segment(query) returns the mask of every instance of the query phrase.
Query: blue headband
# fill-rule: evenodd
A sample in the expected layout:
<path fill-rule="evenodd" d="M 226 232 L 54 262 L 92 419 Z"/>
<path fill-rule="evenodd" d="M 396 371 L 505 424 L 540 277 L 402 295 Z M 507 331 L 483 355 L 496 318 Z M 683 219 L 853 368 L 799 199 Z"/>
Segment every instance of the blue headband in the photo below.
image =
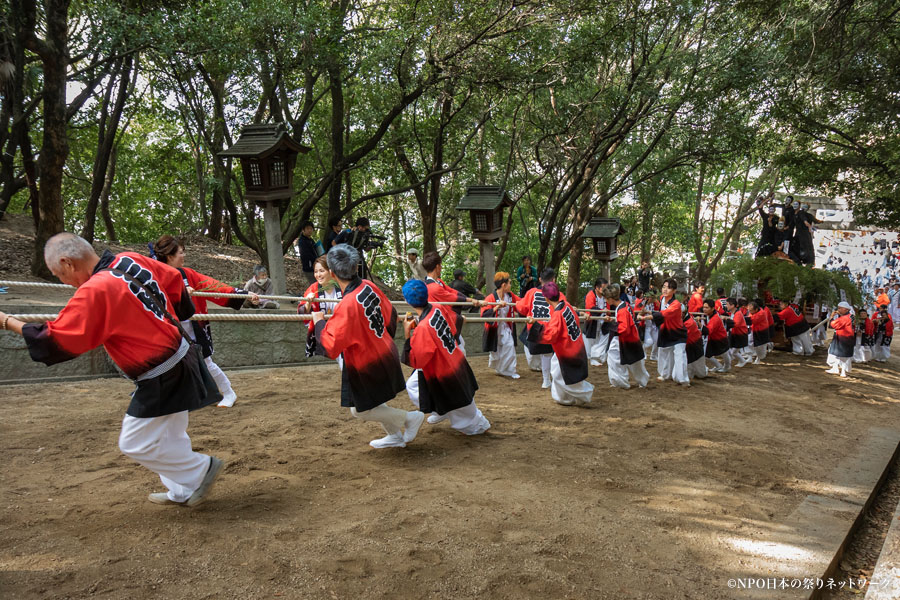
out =
<path fill-rule="evenodd" d="M 410 280 L 405 283 L 402 288 L 402 293 L 407 303 L 411 306 L 418 308 L 426 306 L 428 302 L 428 292 L 426 284 L 420 280 Z"/>

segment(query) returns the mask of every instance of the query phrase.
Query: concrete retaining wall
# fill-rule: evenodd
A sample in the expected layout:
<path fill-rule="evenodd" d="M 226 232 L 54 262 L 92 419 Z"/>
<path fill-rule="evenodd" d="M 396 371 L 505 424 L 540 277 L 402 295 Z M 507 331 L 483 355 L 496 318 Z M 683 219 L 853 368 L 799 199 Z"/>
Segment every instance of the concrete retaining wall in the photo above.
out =
<path fill-rule="evenodd" d="M 327 360 L 321 357 L 306 358 L 305 352 L 307 325 L 294 322 L 258 322 L 217 322 L 212 324 L 216 363 L 224 368 L 255 366 L 286 365 Z M 22 338 L 5 332 L 0 332 L 0 383 L 21 382 L 38 379 L 66 377 L 87 377 L 118 374 L 115 366 L 101 347 L 75 359 L 49 367 L 32 361 Z M 468 354 L 480 353 L 483 324 L 473 323 L 464 326 L 463 333 Z M 2 305 L 2 309 L 10 314 L 49 313 L 58 312 L 61 306 Z M 399 325 L 395 340 L 401 350 L 404 341 L 402 327 Z M 406 306 L 397 306 L 401 317 L 410 308 Z M 294 314 L 293 310 L 265 311 L 266 314 L 280 312 Z M 210 309 L 214 312 L 229 313 L 230 309 Z"/>

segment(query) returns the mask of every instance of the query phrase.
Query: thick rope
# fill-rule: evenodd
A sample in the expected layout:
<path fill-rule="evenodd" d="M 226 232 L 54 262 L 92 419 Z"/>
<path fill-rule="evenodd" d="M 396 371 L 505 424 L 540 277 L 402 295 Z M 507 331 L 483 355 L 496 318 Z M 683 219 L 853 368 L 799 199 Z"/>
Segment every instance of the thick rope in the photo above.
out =
<path fill-rule="evenodd" d="M 299 322 L 313 320 L 312 315 L 283 314 L 216 314 L 195 314 L 188 320 L 197 321 L 262 321 Z M 500 317 L 496 318 L 476 317 L 464 317 L 466 322 L 479 323 L 508 322 L 528 322 L 528 318 L 516 317 Z M 13 318 L 23 322 L 40 322 L 51 321 L 57 318 L 58 314 L 22 314 L 18 315 L 9 315 Z M 325 319 L 330 319 L 333 315 L 325 315 Z M 539 320 L 535 322 L 545 322 Z"/>
<path fill-rule="evenodd" d="M 276 300 L 298 302 L 305 302 L 310 301 L 320 303 L 339 303 L 341 299 L 278 295 L 258 295 L 261 300 Z M 13 281 L 0 280 L 0 286 L 36 287 L 41 288 L 52 288 L 74 290 L 72 286 L 64 284 L 57 284 L 41 282 Z M 201 292 L 195 291 L 190 294 L 196 297 L 216 298 L 247 299 L 247 294 L 208 292 Z M 451 306 L 473 306 L 471 302 L 432 302 L 432 304 Z M 405 305 L 406 301 L 391 301 L 391 305 Z M 502 303 L 495 302 L 493 303 L 485 303 L 485 306 L 497 306 Z"/>

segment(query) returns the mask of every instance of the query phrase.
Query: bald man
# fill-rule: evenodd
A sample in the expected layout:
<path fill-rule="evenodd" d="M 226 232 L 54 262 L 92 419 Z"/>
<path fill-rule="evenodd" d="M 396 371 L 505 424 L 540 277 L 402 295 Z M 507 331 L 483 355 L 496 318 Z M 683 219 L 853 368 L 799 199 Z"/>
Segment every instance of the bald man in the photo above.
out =
<path fill-rule="evenodd" d="M 64 283 L 77 288 L 73 296 L 53 321 L 40 324 L 26 324 L 0 312 L 0 327 L 23 336 L 33 360 L 50 365 L 69 360 L 102 344 L 113 361 L 136 386 L 122 424 L 118 447 L 124 454 L 159 475 L 167 491 L 150 494 L 148 499 L 155 504 L 195 506 L 204 500 L 223 466 L 222 460 L 194 452 L 186 432 L 189 411 L 218 402 L 222 399 L 198 352 L 190 346 L 178 322 L 189 318 L 194 310 L 180 274 L 175 268 L 139 254 L 128 252 L 115 255 L 108 251 L 99 257 L 87 241 L 71 233 L 61 233 L 48 240 L 44 251 L 45 261 L 52 273 Z"/>

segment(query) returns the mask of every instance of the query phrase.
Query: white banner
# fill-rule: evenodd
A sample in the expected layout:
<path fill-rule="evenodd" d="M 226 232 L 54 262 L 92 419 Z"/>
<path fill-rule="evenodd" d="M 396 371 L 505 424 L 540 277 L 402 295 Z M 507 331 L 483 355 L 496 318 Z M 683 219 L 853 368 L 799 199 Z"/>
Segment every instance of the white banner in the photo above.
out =
<path fill-rule="evenodd" d="M 800 285 L 799 278 L 795 276 L 794 281 L 796 288 L 796 292 L 794 298 L 795 303 L 799 304 L 802 299 L 803 295 L 803 291 Z"/>
<path fill-rule="evenodd" d="M 735 282 L 731 290 L 731 297 L 736 299 L 741 297 L 742 289 L 743 287 L 741 282 Z"/>

